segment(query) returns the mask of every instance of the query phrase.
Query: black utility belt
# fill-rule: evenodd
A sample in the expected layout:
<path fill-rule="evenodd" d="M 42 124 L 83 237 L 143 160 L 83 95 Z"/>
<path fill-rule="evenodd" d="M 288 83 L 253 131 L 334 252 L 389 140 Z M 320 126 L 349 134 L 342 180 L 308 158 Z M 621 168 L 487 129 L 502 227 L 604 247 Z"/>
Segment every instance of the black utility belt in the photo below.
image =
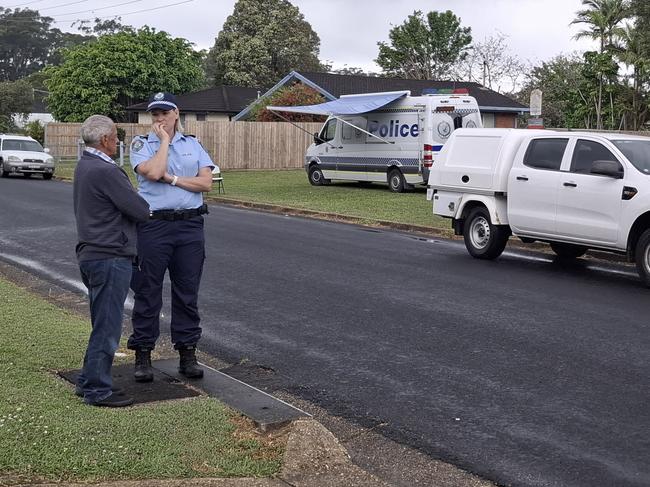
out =
<path fill-rule="evenodd" d="M 206 204 L 204 204 L 198 208 L 179 210 L 155 210 L 150 213 L 150 219 L 166 220 L 169 221 L 184 220 L 208 213 L 208 208 Z"/>

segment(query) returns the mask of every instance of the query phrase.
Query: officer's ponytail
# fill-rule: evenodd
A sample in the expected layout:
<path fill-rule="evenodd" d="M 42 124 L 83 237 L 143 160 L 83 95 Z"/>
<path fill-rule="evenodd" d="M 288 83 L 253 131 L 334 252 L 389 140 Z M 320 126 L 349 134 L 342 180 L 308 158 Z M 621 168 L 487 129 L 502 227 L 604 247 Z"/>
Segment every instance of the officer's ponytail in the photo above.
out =
<path fill-rule="evenodd" d="M 184 133 L 184 128 L 181 122 L 180 116 L 180 112 L 177 108 L 177 111 L 179 115 L 175 122 L 175 131 L 181 133 L 181 134 Z"/>

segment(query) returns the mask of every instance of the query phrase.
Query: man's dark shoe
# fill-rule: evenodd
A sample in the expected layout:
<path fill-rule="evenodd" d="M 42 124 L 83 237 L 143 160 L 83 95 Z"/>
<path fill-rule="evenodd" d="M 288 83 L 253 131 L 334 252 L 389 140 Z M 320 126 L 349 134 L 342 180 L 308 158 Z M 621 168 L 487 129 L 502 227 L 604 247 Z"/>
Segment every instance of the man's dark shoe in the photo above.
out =
<path fill-rule="evenodd" d="M 122 395 L 112 394 L 106 398 L 96 402 L 88 403 L 89 405 L 101 407 L 112 407 L 114 408 L 119 407 L 123 407 L 131 405 L 134 403 L 134 398 Z"/>
<path fill-rule="evenodd" d="M 188 378 L 203 378 L 203 369 L 199 366 L 197 361 L 194 347 L 186 347 L 184 348 L 179 348 L 180 359 L 178 372 Z"/>
<path fill-rule="evenodd" d="M 119 395 L 123 394 L 123 390 L 121 388 L 117 387 L 112 387 L 111 390 L 112 394 L 116 394 Z M 75 395 L 79 397 L 83 397 L 83 393 L 82 389 L 78 386 L 76 386 L 75 389 Z"/>
<path fill-rule="evenodd" d="M 151 350 L 136 350 L 134 377 L 136 382 L 151 382 L 154 378 L 153 374 L 153 370 L 151 366 Z"/>

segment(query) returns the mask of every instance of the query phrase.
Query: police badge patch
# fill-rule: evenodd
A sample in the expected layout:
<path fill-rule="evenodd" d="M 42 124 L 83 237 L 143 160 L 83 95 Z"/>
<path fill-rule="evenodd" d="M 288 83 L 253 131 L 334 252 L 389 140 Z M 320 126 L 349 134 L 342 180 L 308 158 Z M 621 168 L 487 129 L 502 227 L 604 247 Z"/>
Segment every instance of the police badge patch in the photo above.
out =
<path fill-rule="evenodd" d="M 144 143 L 141 139 L 137 138 L 135 139 L 134 139 L 131 145 L 131 151 L 134 152 L 138 152 L 143 148 L 144 144 Z"/>

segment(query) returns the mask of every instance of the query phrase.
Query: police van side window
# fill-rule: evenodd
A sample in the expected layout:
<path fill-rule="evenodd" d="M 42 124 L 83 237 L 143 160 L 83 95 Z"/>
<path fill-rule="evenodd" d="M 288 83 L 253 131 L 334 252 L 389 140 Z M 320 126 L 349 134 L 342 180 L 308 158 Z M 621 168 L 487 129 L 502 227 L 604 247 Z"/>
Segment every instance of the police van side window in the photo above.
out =
<path fill-rule="evenodd" d="M 575 147 L 571 164 L 570 172 L 584 174 L 591 174 L 592 164 L 596 161 L 618 161 L 611 151 L 601 144 L 597 142 L 585 140 L 578 140 Z M 623 169 L 621 165 L 621 170 Z"/>
<path fill-rule="evenodd" d="M 336 132 L 336 126 L 337 120 L 333 119 L 329 120 L 323 128 L 320 135 L 321 139 L 325 141 L 330 141 L 334 139 Z"/>
<path fill-rule="evenodd" d="M 569 139 L 559 138 L 545 138 L 541 139 L 532 140 L 527 149 L 524 159 L 524 165 L 534 168 L 552 170 L 559 170 L 561 165 L 562 159 Z"/>
<path fill-rule="evenodd" d="M 350 144 L 363 144 L 366 140 L 366 134 L 355 127 L 359 127 L 363 130 L 367 130 L 367 118 L 363 117 L 352 117 L 344 119 L 346 123 L 342 122 L 341 135 L 343 143 Z"/>

